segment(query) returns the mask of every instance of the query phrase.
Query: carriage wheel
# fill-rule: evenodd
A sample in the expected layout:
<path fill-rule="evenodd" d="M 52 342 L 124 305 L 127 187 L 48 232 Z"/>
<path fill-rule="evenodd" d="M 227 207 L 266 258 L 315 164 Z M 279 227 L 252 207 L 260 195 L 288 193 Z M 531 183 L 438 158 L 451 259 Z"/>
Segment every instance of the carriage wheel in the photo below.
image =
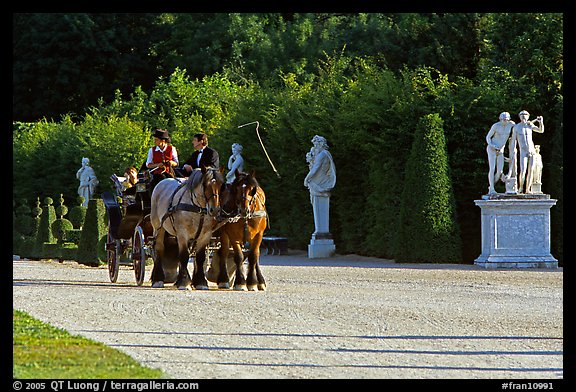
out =
<path fill-rule="evenodd" d="M 132 257 L 135 274 L 136 281 L 139 287 L 143 284 L 145 273 L 146 255 L 144 245 L 144 233 L 142 227 L 138 225 L 135 229 L 132 244 Z"/>
<path fill-rule="evenodd" d="M 108 230 L 107 237 L 106 249 L 107 255 L 107 262 L 110 281 L 114 283 L 117 281 L 119 269 L 120 247 L 120 240 L 114 239 Z"/>

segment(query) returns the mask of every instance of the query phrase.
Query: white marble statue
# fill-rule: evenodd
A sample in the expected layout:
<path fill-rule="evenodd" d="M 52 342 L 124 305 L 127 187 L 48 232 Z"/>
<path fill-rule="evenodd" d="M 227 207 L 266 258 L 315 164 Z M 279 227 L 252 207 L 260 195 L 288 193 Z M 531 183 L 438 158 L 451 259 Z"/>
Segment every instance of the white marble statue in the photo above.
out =
<path fill-rule="evenodd" d="M 310 153 L 311 162 L 310 171 L 304 180 L 304 184 L 309 190 L 314 213 L 315 229 L 315 233 L 329 233 L 329 205 L 330 191 L 334 188 L 336 181 L 336 171 L 333 159 L 328 149 L 327 142 L 324 137 L 316 135 L 312 138 L 313 147 Z"/>
<path fill-rule="evenodd" d="M 503 173 L 504 163 L 505 161 L 504 150 L 506 143 L 509 139 L 513 127 L 515 123 L 510 120 L 510 114 L 507 112 L 502 112 L 499 117 L 500 121 L 493 124 L 486 136 L 487 145 L 486 149 L 488 157 L 489 167 L 488 179 L 489 183 L 488 194 L 496 194 L 495 186 L 496 182 L 501 179 L 504 181 Z"/>
<path fill-rule="evenodd" d="M 530 189 L 531 193 L 538 194 L 542 193 L 541 187 L 542 183 L 542 174 L 543 166 L 542 157 L 540 154 L 540 145 L 535 145 L 535 152 L 533 156 L 532 155 L 533 160 L 532 171 L 532 181 Z"/>
<path fill-rule="evenodd" d="M 226 183 L 232 183 L 235 178 L 235 171 L 236 169 L 243 173 L 244 169 L 244 160 L 241 154 L 243 150 L 243 146 L 237 143 L 233 143 L 231 148 L 232 150 L 232 154 L 229 158 L 228 163 L 228 168 L 229 170 L 226 176 Z"/>
<path fill-rule="evenodd" d="M 543 117 L 539 116 L 533 121 L 529 121 L 529 114 L 525 109 L 519 113 L 520 122 L 513 127 L 509 150 L 510 160 L 509 176 L 513 176 L 516 171 L 516 150 L 518 147 L 519 153 L 518 159 L 519 163 L 519 170 L 517 173 L 517 189 L 518 193 L 532 193 L 531 188 L 532 184 L 534 157 L 536 151 L 532 137 L 533 132 L 544 133 L 544 126 Z M 538 121 L 538 126 L 534 124 Z"/>
<path fill-rule="evenodd" d="M 89 164 L 89 158 L 84 157 L 82 160 L 82 167 L 77 171 L 76 176 L 80 183 L 78 190 L 78 194 L 84 197 L 84 201 L 82 205 L 87 207 L 90 199 L 94 193 L 97 186 L 99 182 L 92 167 Z"/>

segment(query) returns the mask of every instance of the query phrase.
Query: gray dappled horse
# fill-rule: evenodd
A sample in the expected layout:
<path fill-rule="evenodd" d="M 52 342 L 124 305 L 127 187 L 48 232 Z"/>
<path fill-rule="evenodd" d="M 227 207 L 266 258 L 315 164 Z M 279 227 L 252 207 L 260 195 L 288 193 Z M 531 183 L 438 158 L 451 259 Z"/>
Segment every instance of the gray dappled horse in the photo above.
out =
<path fill-rule="evenodd" d="M 216 219 L 219 214 L 219 195 L 221 187 L 224 182 L 224 177 L 218 169 L 202 167 L 193 171 L 187 180 L 170 178 L 160 181 L 155 187 L 151 196 L 151 208 L 150 219 L 153 229 L 155 258 L 151 278 L 153 287 L 163 287 L 165 282 L 174 282 L 179 289 L 191 289 L 191 284 L 197 289 L 208 289 L 204 271 L 204 257 L 194 257 L 194 272 L 191 280 L 187 267 L 190 256 L 195 252 L 202 251 L 209 244 L 212 234 L 222 223 Z"/>

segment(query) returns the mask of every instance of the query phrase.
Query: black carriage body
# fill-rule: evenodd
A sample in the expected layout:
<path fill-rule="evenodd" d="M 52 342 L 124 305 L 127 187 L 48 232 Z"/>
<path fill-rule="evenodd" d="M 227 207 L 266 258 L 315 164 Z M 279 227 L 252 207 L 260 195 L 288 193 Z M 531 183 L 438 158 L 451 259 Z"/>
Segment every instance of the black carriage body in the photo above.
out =
<path fill-rule="evenodd" d="M 144 277 L 148 245 L 148 241 L 153 232 L 149 217 L 151 202 L 150 176 L 139 175 L 137 184 L 128 192 L 124 192 L 119 177 L 113 174 L 110 178 L 116 186 L 116 195 L 106 191 L 101 195 L 108 215 L 108 231 L 106 249 L 108 256 L 108 267 L 111 282 L 117 282 L 119 264 L 132 265 L 135 272 L 137 285 L 142 285 Z"/>

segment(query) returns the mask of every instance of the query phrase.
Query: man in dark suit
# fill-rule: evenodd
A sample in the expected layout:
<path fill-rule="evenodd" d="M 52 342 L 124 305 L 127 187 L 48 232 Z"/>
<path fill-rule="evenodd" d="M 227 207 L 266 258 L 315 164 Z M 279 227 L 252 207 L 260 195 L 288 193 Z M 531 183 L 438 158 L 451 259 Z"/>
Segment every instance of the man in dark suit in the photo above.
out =
<path fill-rule="evenodd" d="M 186 160 L 182 166 L 182 170 L 186 176 L 189 176 L 193 169 L 199 168 L 203 166 L 207 167 L 210 166 L 217 169 L 220 167 L 219 160 L 219 155 L 217 151 L 210 147 L 208 147 L 208 136 L 203 133 L 194 134 L 193 141 L 193 145 L 195 150 L 190 157 Z"/>

